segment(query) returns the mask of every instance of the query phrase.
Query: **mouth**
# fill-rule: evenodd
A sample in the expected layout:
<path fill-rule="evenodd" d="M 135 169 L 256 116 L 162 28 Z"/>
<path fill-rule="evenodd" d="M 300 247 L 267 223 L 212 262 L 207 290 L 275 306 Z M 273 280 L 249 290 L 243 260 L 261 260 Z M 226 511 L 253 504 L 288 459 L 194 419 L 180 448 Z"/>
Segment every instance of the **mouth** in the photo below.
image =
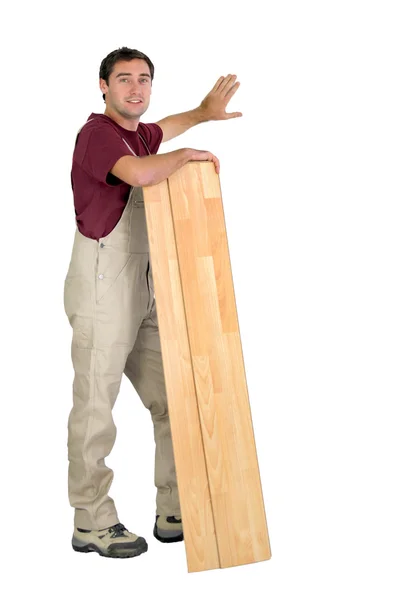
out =
<path fill-rule="evenodd" d="M 127 100 L 128 103 L 134 104 L 138 104 L 142 103 L 142 100 L 140 99 L 130 99 L 132 100 Z"/>

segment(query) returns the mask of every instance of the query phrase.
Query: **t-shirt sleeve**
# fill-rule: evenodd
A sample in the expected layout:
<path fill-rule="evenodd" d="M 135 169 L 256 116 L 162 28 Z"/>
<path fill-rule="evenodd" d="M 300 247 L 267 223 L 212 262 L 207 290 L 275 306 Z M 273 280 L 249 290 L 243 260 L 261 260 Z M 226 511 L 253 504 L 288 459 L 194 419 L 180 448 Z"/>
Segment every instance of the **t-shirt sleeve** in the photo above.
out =
<path fill-rule="evenodd" d="M 151 154 L 156 154 L 159 148 L 162 141 L 163 136 L 163 132 L 161 128 L 158 124 L 154 123 L 146 124 L 140 122 L 140 131 L 144 138 L 150 150 Z"/>
<path fill-rule="evenodd" d="M 74 154 L 74 160 L 91 176 L 96 180 L 103 183 L 108 184 L 107 177 L 108 174 L 120 158 L 126 155 L 132 156 L 132 153 L 119 135 L 112 127 L 105 123 L 98 126 L 85 132 L 84 130 L 80 133 Z"/>

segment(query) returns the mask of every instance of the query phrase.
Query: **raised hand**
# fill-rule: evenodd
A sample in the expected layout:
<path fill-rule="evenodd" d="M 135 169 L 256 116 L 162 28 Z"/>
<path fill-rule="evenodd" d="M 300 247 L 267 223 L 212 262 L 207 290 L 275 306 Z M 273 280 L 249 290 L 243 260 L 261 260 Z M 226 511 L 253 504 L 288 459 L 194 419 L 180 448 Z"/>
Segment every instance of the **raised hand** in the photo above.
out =
<path fill-rule="evenodd" d="M 232 97 L 236 92 L 241 82 L 235 82 L 237 76 L 229 74 L 225 77 L 221 76 L 212 89 L 202 101 L 199 108 L 204 115 L 204 120 L 224 120 L 242 116 L 242 112 L 237 112 L 227 113 L 226 110 L 227 105 Z"/>

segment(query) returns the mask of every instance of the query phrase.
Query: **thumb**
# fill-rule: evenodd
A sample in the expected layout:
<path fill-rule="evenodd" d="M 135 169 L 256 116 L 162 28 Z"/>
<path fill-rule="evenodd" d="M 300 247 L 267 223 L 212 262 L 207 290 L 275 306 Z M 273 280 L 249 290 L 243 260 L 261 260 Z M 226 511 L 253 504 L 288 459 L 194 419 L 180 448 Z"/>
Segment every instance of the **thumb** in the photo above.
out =
<path fill-rule="evenodd" d="M 243 116 L 241 112 L 234 112 L 232 113 L 228 113 L 226 114 L 226 118 L 229 119 Z"/>

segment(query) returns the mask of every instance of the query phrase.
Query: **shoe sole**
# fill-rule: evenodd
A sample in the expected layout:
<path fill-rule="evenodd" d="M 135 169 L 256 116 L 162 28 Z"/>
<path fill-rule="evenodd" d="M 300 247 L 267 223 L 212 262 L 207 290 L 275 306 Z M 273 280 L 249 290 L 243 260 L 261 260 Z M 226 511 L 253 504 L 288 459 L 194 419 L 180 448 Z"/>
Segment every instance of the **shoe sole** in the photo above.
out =
<path fill-rule="evenodd" d="M 155 538 L 159 541 L 163 543 L 171 543 L 183 541 L 183 533 L 173 537 L 162 537 L 158 534 L 158 530 L 157 525 L 154 525 L 153 534 Z"/>
<path fill-rule="evenodd" d="M 142 537 L 140 541 L 135 548 L 127 548 L 111 549 L 106 552 L 98 547 L 93 543 L 88 544 L 83 546 L 77 546 L 72 541 L 72 546 L 74 551 L 85 553 L 93 552 L 97 552 L 100 556 L 112 558 L 128 558 L 138 556 L 148 550 L 148 546 L 146 541 Z"/>

